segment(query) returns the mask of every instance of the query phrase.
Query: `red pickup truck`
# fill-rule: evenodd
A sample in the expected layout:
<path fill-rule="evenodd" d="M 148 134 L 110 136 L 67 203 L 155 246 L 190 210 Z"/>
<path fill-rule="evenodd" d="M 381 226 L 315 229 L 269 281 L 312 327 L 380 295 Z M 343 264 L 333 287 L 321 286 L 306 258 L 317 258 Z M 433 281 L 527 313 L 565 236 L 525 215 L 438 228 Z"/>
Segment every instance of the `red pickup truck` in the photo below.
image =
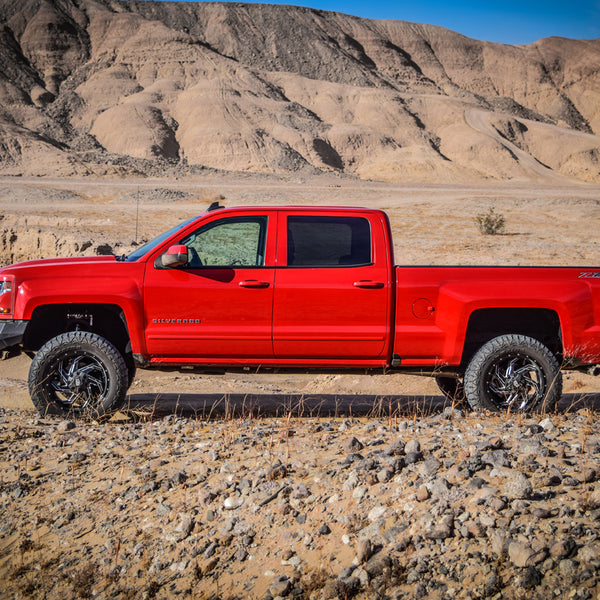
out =
<path fill-rule="evenodd" d="M 65 258 L 29 261 L 0 269 L 0 347 L 6 356 L 22 350 L 32 358 L 28 389 L 39 412 L 103 417 L 121 406 L 137 367 L 260 368 L 347 369 L 416 372 L 435 376 L 442 391 L 449 397 L 465 396 L 472 408 L 520 411 L 553 408 L 562 393 L 561 369 L 585 370 L 596 375 L 600 372 L 600 268 L 395 266 L 389 220 L 383 211 L 357 208 L 294 207 L 216 208 L 179 225 L 127 256 Z"/>

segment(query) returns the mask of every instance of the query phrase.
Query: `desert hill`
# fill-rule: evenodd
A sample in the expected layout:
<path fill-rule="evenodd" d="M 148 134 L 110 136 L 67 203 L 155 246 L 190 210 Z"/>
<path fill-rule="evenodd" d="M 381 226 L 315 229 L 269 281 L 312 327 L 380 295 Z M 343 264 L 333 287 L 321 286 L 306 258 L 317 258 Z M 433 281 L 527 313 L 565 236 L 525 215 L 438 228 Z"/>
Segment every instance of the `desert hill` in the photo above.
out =
<path fill-rule="evenodd" d="M 544 39 L 526 46 L 511 46 L 474 40 L 442 28 L 399 21 L 376 21 L 300 7 L 209 2 L 174 2 L 87 0 L 0 0 L 0 172 L 4 174 L 46 175 L 190 172 L 204 168 L 271 173 L 332 171 L 369 179 L 394 181 L 457 182 L 505 180 L 548 182 L 600 181 L 600 40 Z"/>

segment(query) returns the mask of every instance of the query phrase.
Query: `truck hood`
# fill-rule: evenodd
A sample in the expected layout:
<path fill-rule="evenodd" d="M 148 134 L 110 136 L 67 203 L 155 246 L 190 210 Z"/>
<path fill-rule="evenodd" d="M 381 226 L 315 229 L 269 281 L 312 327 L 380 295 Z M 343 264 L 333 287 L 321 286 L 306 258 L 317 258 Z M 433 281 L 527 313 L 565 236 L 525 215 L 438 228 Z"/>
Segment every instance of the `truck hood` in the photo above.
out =
<path fill-rule="evenodd" d="M 0 268 L 0 273 L 4 274 L 20 272 L 25 269 L 61 267 L 67 267 L 71 266 L 83 268 L 88 264 L 90 267 L 102 264 L 116 263 L 116 256 L 109 256 L 74 257 L 62 258 L 55 258 L 31 260 L 13 264 Z"/>

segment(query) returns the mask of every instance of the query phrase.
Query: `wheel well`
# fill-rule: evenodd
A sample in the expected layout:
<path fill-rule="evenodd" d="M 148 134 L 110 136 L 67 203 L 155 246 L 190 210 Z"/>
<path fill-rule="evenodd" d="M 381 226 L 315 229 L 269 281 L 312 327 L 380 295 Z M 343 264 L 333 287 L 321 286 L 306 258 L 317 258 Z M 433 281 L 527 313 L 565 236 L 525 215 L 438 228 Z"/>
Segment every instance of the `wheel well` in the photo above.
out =
<path fill-rule="evenodd" d="M 30 320 L 24 336 L 23 345 L 26 350 L 36 351 L 48 341 L 61 333 L 80 330 L 96 333 L 111 342 L 126 359 L 131 356 L 130 340 L 124 314 L 120 307 L 115 305 L 94 305 L 68 304 L 66 305 L 52 305 L 37 307 L 34 311 Z"/>
<path fill-rule="evenodd" d="M 524 308 L 499 308 L 476 310 L 471 314 L 467 328 L 462 358 L 461 365 L 466 366 L 477 350 L 488 341 L 498 336 L 508 334 L 519 334 L 531 337 L 541 342 L 560 360 L 562 356 L 562 338 L 559 317 L 555 311 L 548 309 Z"/>

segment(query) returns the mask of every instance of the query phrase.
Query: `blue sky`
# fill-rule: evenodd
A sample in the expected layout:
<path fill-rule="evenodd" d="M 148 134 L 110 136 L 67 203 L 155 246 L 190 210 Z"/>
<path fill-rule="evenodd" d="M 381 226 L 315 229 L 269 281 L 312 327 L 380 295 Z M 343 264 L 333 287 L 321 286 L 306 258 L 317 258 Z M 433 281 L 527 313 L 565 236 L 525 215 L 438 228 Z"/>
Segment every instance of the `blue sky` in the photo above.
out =
<path fill-rule="evenodd" d="M 439 25 L 476 39 L 511 44 L 527 44 L 544 37 L 554 36 L 587 39 L 600 37 L 600 0 L 450 0 L 312 0 L 302 0 L 281 2 L 270 0 L 271 4 L 292 4 L 345 13 L 374 19 L 394 19 Z"/>

